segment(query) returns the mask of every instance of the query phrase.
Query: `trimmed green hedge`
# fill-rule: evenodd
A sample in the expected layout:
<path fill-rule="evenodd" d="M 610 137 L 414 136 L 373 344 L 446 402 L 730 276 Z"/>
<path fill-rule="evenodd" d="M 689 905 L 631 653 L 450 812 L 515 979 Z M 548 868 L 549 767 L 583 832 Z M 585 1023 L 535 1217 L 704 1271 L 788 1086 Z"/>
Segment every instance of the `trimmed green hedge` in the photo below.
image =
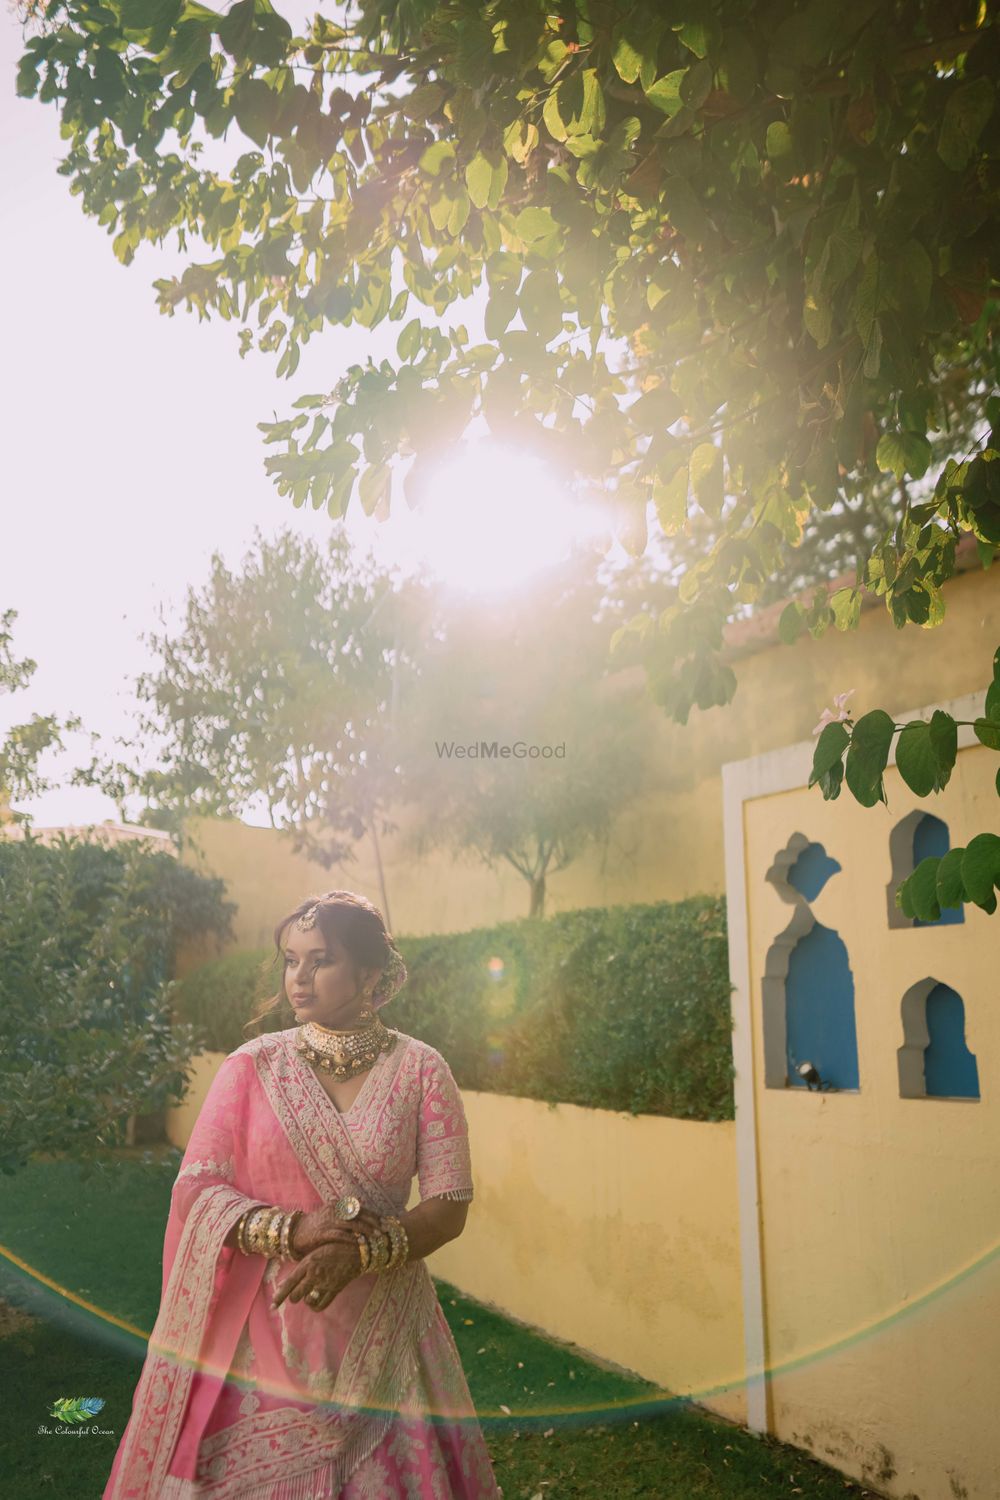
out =
<path fill-rule="evenodd" d="M 461 1087 L 638 1113 L 707 1120 L 733 1119 L 730 990 L 724 899 L 698 896 L 682 902 L 579 910 L 540 921 L 526 919 L 463 933 L 398 939 L 409 973 L 407 984 L 383 1014 L 387 1023 L 427 1041 L 444 1054 Z M 272 953 L 259 950 L 207 964 L 181 983 L 174 998 L 181 1018 L 203 1027 L 214 1050 L 231 1051 L 242 1042 L 241 1024 L 279 983 Z M 294 1025 L 291 1009 L 283 1005 L 267 1029 Z"/>

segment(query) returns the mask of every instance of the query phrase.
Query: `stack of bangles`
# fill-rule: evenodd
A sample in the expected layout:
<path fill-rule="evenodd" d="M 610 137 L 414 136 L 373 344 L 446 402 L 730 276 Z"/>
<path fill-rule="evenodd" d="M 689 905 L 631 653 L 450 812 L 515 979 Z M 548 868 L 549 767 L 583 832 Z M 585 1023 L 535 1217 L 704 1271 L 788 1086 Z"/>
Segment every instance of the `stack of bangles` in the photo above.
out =
<path fill-rule="evenodd" d="M 244 1255 L 260 1254 L 270 1258 L 297 1261 L 303 1257 L 291 1247 L 296 1222 L 304 1215 L 302 1210 L 287 1212 L 277 1207 L 256 1207 L 245 1212 L 237 1224 L 237 1246 Z M 380 1218 L 380 1227 L 366 1235 L 356 1231 L 355 1236 L 359 1250 L 362 1274 L 372 1271 L 381 1272 L 396 1269 L 407 1261 L 409 1253 L 408 1235 L 400 1220 L 393 1215 Z"/>

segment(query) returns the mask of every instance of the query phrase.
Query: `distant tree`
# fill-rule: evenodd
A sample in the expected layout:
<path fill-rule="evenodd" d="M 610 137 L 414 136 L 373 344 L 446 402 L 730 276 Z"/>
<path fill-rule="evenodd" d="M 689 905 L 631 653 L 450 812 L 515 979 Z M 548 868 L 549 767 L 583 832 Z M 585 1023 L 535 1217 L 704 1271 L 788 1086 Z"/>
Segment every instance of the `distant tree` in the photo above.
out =
<path fill-rule="evenodd" d="M 295 846 L 326 867 L 353 858 L 356 841 L 371 838 L 382 884 L 381 897 L 388 904 L 381 868 L 380 838 L 394 828 L 388 810 L 400 794 L 393 712 L 394 686 L 410 667 L 407 638 L 421 607 L 419 585 L 397 586 L 387 572 L 356 556 L 344 535 L 331 535 L 323 546 L 286 532 L 269 542 L 259 534 L 238 570 L 214 555 L 208 584 L 188 591 L 181 628 L 152 634 L 148 642 L 157 664 L 138 680 L 139 724 L 132 765 L 104 765 L 97 778 L 119 795 L 138 794 L 156 811 L 156 821 L 179 827 L 193 813 L 239 816 L 263 803 L 273 827 L 286 830 Z M 152 768 L 146 758 L 150 745 L 158 748 Z"/>
<path fill-rule="evenodd" d="M 603 847 L 620 812 L 647 793 L 651 771 L 643 733 L 645 694 L 641 682 L 630 687 L 608 669 L 608 642 L 620 601 L 608 606 L 606 595 L 619 592 L 590 562 L 578 560 L 556 571 L 525 598 L 488 605 L 480 598 L 448 609 L 400 708 L 407 732 L 403 760 L 404 785 L 416 815 L 408 839 L 417 855 L 439 846 L 476 855 L 491 868 L 507 864 L 529 885 L 528 915 L 543 916 L 549 879 L 594 846 Z"/>
<path fill-rule="evenodd" d="M 30 814 L 11 810 L 10 802 L 37 797 L 55 784 L 41 772 L 40 763 L 47 751 L 64 749 L 62 734 L 80 729 L 80 720 L 74 716 L 63 720 L 51 715 L 33 714 L 30 720 L 11 727 L 0 740 L 0 812 L 10 821 L 20 825 L 30 824 Z M 15 693 L 27 687 L 38 665 L 28 658 L 19 659 L 14 653 L 12 626 L 17 616 L 17 611 L 10 609 L 0 614 L 0 695 Z"/>

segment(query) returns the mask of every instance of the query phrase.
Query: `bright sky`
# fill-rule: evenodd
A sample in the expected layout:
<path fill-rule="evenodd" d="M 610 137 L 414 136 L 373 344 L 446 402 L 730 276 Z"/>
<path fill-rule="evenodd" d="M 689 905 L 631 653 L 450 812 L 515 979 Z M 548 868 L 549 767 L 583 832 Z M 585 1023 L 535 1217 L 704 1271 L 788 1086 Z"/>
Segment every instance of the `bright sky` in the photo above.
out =
<path fill-rule="evenodd" d="M 296 511 L 263 472 L 266 449 L 255 422 L 285 415 L 299 393 L 330 388 L 350 362 L 392 355 L 401 324 L 387 324 L 376 330 L 330 328 L 305 346 L 292 381 L 274 378 L 275 355 L 237 354 L 237 326 L 180 311 L 171 319 L 157 312 L 152 282 L 188 264 L 174 249 L 143 244 L 127 269 L 115 259 L 107 231 L 86 215 L 55 168 L 64 154 L 55 108 L 14 96 L 14 69 L 21 50 L 21 28 L 9 13 L 0 17 L 0 139 L 17 145 L 0 157 L 0 266 L 7 291 L 3 343 L 5 441 L 0 459 L 0 609 L 16 608 L 14 651 L 39 663 L 29 690 L 0 698 L 0 732 L 34 713 L 78 714 L 110 752 L 114 736 L 128 731 L 133 678 L 148 664 L 141 635 L 155 626 L 160 605 L 175 617 L 188 585 L 204 582 L 213 550 L 236 564 L 259 526 L 268 536 L 288 524 L 318 537 L 332 524 L 323 512 Z M 49 793 L 28 806 L 38 826 L 93 821 L 116 815 L 112 803 L 94 791 L 67 789 Z M 407 563 L 422 543 L 413 517 L 402 504 L 399 519 L 381 527 L 358 512 L 347 524 L 360 541 L 371 537 L 382 560 Z M 76 737 L 66 757 L 46 767 L 57 773 L 89 760 L 89 741 Z M 506 472 L 514 489 L 543 481 L 512 456 Z M 476 472 L 467 465 L 454 473 L 453 499 L 468 498 Z M 456 536 L 455 510 L 427 535 L 430 547 Z M 508 517 L 490 552 L 496 562 L 502 532 L 508 545 L 521 528 Z M 194 244 L 191 259 L 209 258 L 208 247 Z M 457 576 L 454 554 L 442 568 Z"/>

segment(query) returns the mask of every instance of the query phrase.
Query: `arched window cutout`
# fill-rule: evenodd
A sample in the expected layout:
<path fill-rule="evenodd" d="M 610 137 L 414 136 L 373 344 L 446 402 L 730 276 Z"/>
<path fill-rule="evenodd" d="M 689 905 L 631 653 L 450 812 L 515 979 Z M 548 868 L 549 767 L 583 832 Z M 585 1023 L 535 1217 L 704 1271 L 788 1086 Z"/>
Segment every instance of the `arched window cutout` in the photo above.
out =
<path fill-rule="evenodd" d="M 798 1070 L 799 1064 L 810 1060 L 824 1082 L 839 1090 L 859 1088 L 858 1058 L 854 1006 L 854 987 L 846 946 L 837 932 L 816 922 L 808 934 L 799 940 L 790 953 L 786 987 L 786 1057 L 788 1080 L 792 1087 L 808 1087 Z"/>
<path fill-rule="evenodd" d="M 928 978 L 911 987 L 904 996 L 901 1010 L 905 1041 L 897 1053 L 901 1097 L 928 1097 L 978 1100 L 980 1096 L 977 1060 L 966 1043 L 964 1002 L 956 991 L 933 978 Z"/>
<path fill-rule="evenodd" d="M 859 1075 L 854 1005 L 854 985 L 846 947 L 838 934 L 817 921 L 810 904 L 841 866 L 818 844 L 795 832 L 776 857 L 766 877 L 783 899 L 795 908 L 791 921 L 768 951 L 762 988 L 765 1067 L 765 1086 L 775 1088 L 809 1088 L 797 1069 L 801 1063 L 812 1062 L 824 1084 L 838 1090 L 859 1090 Z"/>
<path fill-rule="evenodd" d="M 923 858 L 944 856 L 950 848 L 949 830 L 945 822 L 931 814 L 918 809 L 905 816 L 890 833 L 890 856 L 892 875 L 887 890 L 888 924 L 891 929 L 963 924 L 964 920 L 963 908 L 943 908 L 940 917 L 932 923 L 906 917 L 895 904 L 895 893 L 902 881 L 912 874 L 916 866 Z"/>
<path fill-rule="evenodd" d="M 809 902 L 813 901 L 824 887 L 831 876 L 840 871 L 841 866 L 827 854 L 821 843 L 813 842 L 807 845 L 798 856 L 788 872 L 786 881 Z"/>

